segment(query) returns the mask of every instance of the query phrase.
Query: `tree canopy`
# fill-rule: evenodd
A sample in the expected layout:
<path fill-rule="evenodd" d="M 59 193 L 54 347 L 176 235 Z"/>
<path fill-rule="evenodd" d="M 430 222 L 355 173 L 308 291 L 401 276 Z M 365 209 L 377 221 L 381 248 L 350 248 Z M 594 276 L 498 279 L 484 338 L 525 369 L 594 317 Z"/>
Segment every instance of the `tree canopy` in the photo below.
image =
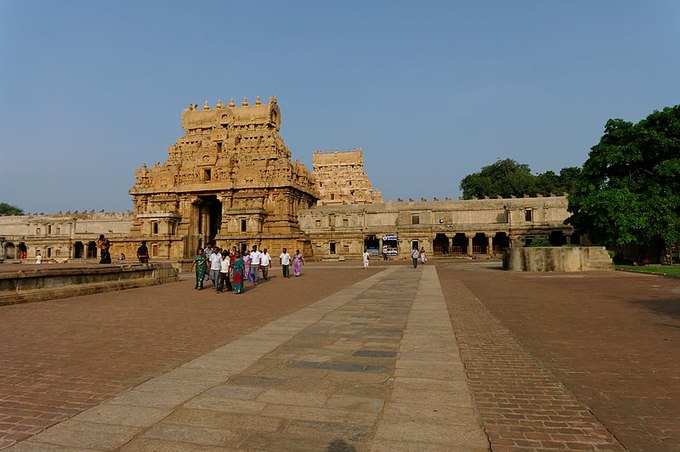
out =
<path fill-rule="evenodd" d="M 0 202 L 0 215 L 19 215 L 23 214 L 23 210 L 19 208 L 4 202 Z"/>
<path fill-rule="evenodd" d="M 579 231 L 587 232 L 593 241 L 612 247 L 635 245 L 648 247 L 660 244 L 667 247 L 680 242 L 680 105 L 654 112 L 636 124 L 619 119 L 611 119 L 606 124 L 604 133 L 599 142 L 592 148 L 573 193 L 569 198 L 569 209 L 573 214 L 568 221 Z"/>
<path fill-rule="evenodd" d="M 463 179 L 460 184 L 464 199 L 491 197 L 508 197 L 515 196 L 520 197 L 526 194 L 530 196 L 569 193 L 574 189 L 575 182 L 580 173 L 580 168 L 576 167 L 563 168 L 558 175 L 553 170 L 534 175 L 528 165 L 519 163 L 511 159 L 503 159 L 482 168 L 479 172 L 470 174 Z"/>

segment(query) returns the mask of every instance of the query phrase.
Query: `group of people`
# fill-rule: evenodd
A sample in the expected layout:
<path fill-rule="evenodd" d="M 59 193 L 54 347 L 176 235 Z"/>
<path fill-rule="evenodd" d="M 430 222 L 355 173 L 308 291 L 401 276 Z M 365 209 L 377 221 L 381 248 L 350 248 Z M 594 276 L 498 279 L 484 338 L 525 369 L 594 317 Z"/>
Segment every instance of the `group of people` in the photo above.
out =
<path fill-rule="evenodd" d="M 411 255 L 413 266 L 415 268 L 417 268 L 419 262 L 424 265 L 427 261 L 426 251 L 425 251 L 424 247 L 419 250 L 416 248 L 413 249 Z M 370 254 L 367 249 L 365 249 L 362 258 L 364 268 L 368 268 L 369 264 Z M 385 252 L 383 254 L 383 259 L 386 260 Z"/>
<path fill-rule="evenodd" d="M 424 248 L 421 248 L 419 252 L 418 248 L 414 248 L 412 251 L 411 256 L 412 260 L 413 268 L 417 268 L 419 262 L 424 265 L 427 261 L 427 259 L 426 252 Z"/>
<path fill-rule="evenodd" d="M 244 291 L 246 280 L 255 286 L 260 280 L 269 280 L 269 271 L 272 265 L 272 259 L 265 247 L 261 252 L 255 244 L 251 252 L 240 253 L 235 247 L 230 250 L 217 247 L 209 244 L 206 248 L 198 248 L 196 255 L 192 264 L 196 276 L 195 289 L 199 290 L 203 289 L 204 281 L 208 278 L 217 292 L 229 291 L 238 294 Z M 279 257 L 279 262 L 282 268 L 282 273 L 284 278 L 290 277 L 290 268 L 292 259 L 293 274 L 297 277 L 301 275 L 304 258 L 298 249 L 292 258 L 284 247 Z"/>

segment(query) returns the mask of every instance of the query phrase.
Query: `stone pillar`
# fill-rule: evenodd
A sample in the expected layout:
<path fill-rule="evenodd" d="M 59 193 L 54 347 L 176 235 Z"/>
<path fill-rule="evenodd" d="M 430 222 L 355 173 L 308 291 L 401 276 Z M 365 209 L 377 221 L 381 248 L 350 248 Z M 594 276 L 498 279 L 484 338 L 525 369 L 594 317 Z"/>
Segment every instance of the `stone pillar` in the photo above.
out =
<path fill-rule="evenodd" d="M 467 251 L 467 255 L 471 257 L 472 257 L 473 253 L 473 240 L 474 234 L 471 235 L 471 234 L 466 233 L 466 237 L 468 240 Z"/>
<path fill-rule="evenodd" d="M 494 255 L 493 242 L 493 235 L 487 235 L 488 244 L 487 245 L 487 253 L 489 256 L 493 256 Z"/>

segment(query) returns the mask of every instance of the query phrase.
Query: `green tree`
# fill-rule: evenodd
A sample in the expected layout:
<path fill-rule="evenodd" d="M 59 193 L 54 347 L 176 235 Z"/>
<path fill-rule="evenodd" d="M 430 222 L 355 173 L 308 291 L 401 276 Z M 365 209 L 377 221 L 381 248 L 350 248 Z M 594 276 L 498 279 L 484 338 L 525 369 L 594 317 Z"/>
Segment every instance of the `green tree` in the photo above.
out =
<path fill-rule="evenodd" d="M 16 207 L 4 202 L 0 202 L 0 215 L 22 215 L 23 213 L 22 209 Z"/>
<path fill-rule="evenodd" d="M 524 194 L 532 195 L 536 193 L 536 181 L 528 165 L 519 163 L 511 159 L 499 160 L 492 164 L 482 168 L 480 172 L 471 174 L 462 179 L 460 185 L 464 199 L 502 196 L 500 197 L 521 196 Z"/>
<path fill-rule="evenodd" d="M 532 174 L 529 165 L 521 164 L 511 159 L 504 159 L 484 167 L 479 172 L 470 174 L 463 179 L 460 184 L 464 199 L 502 196 L 503 197 L 544 194 L 544 195 L 570 193 L 573 189 L 575 181 L 580 173 L 580 168 L 572 167 L 562 169 L 559 175 L 553 171 L 549 171 L 536 175 Z"/>
<path fill-rule="evenodd" d="M 580 232 L 586 232 L 594 242 L 613 247 L 630 245 L 659 248 L 669 247 L 680 242 L 680 105 L 654 112 L 636 124 L 619 119 L 608 120 L 599 143 L 593 146 L 572 194 L 569 198 L 569 209 L 573 214 L 568 221 Z"/>

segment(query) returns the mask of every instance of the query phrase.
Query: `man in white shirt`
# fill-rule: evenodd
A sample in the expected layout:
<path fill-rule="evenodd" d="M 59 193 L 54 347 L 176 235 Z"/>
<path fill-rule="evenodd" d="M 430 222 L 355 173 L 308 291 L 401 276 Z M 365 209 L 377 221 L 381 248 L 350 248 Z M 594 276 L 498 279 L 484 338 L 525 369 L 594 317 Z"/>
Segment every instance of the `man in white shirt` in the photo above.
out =
<path fill-rule="evenodd" d="M 36 254 L 36 264 L 41 264 L 42 262 L 42 256 L 40 251 L 37 251 Z"/>
<path fill-rule="evenodd" d="M 228 292 L 232 292 L 232 288 L 229 279 L 230 262 L 230 258 L 228 253 L 226 250 L 222 252 L 222 257 L 220 273 L 219 277 L 220 277 L 217 289 L 218 292 L 223 292 L 226 285 Z"/>
<path fill-rule="evenodd" d="M 222 257 L 217 248 L 214 248 L 209 258 L 211 263 L 210 270 L 210 278 L 213 284 L 216 289 L 219 281 L 219 275 L 221 267 Z"/>
<path fill-rule="evenodd" d="M 268 252 L 267 248 L 265 248 L 261 254 L 260 259 L 260 267 L 262 271 L 263 278 L 264 280 L 268 280 L 268 271 L 271 264 L 271 258 Z"/>
<path fill-rule="evenodd" d="M 363 265 L 364 269 L 367 269 L 369 266 L 369 254 L 367 250 L 365 250 L 363 254 Z"/>
<path fill-rule="evenodd" d="M 254 245 L 250 254 L 251 261 L 250 264 L 250 271 L 253 276 L 253 280 L 255 284 L 257 283 L 259 278 L 258 274 L 260 266 L 262 253 L 257 250 L 257 245 Z"/>
<path fill-rule="evenodd" d="M 415 268 L 417 268 L 419 257 L 420 259 L 420 254 L 418 249 L 417 248 L 413 248 L 411 255 L 414 269 Z"/>
<path fill-rule="evenodd" d="M 290 256 L 287 252 L 287 248 L 283 248 L 282 252 L 279 257 L 279 260 L 282 267 L 283 277 L 285 278 L 289 278 L 289 277 Z"/>

